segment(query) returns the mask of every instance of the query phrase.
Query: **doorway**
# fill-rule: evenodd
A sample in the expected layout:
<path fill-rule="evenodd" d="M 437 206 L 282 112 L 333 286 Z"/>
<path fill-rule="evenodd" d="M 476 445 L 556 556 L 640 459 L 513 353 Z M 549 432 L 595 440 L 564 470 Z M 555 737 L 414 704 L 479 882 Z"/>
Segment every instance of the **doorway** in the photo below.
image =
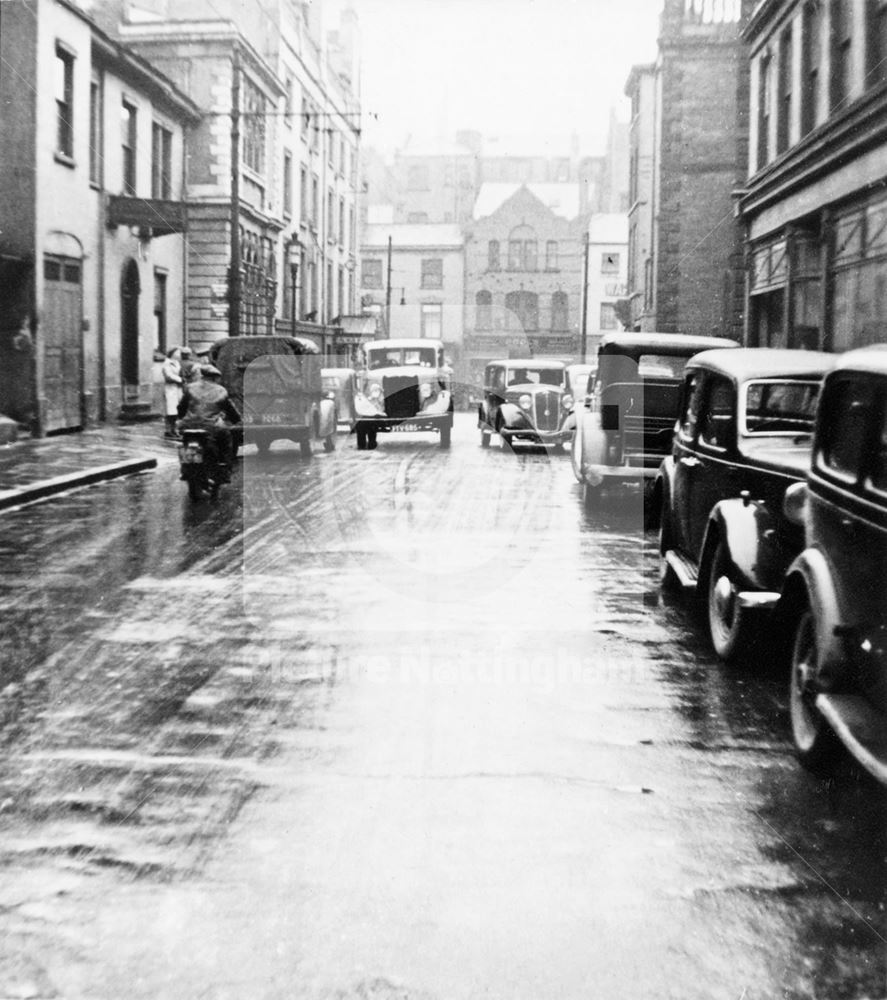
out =
<path fill-rule="evenodd" d="M 80 260 L 48 253 L 43 260 L 44 292 L 44 315 L 42 325 L 44 340 L 44 366 L 43 389 L 46 400 L 46 432 L 74 429 L 82 426 L 81 399 L 83 368 L 82 329 L 82 264 Z"/>

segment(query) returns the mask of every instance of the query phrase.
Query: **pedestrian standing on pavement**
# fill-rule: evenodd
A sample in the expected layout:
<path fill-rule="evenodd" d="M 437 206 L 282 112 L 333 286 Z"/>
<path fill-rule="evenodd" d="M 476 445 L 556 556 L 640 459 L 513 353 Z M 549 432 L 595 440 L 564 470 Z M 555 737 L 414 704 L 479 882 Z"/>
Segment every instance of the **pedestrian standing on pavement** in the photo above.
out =
<path fill-rule="evenodd" d="M 183 391 L 183 381 L 181 359 L 181 348 L 173 347 L 168 352 L 162 366 L 162 372 L 165 384 L 164 388 L 166 429 L 165 435 L 168 439 L 177 437 L 175 425 L 178 413 L 178 407 Z"/>
<path fill-rule="evenodd" d="M 191 349 L 184 345 L 180 350 L 181 361 L 180 362 L 183 387 L 200 378 L 199 365 L 194 361 Z"/>

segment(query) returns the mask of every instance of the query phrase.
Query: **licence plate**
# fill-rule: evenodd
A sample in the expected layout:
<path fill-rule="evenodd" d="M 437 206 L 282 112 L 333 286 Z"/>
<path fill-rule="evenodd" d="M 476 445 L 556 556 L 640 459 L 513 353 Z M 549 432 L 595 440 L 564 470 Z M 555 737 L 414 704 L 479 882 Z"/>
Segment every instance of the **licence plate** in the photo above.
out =
<path fill-rule="evenodd" d="M 277 425 L 296 422 L 289 414 L 279 413 L 265 413 L 263 414 L 249 414 L 247 417 L 247 423 L 254 425 Z"/>
<path fill-rule="evenodd" d="M 419 425 L 412 423 L 403 423 L 394 425 L 394 430 L 404 432 L 418 432 L 420 429 Z"/>

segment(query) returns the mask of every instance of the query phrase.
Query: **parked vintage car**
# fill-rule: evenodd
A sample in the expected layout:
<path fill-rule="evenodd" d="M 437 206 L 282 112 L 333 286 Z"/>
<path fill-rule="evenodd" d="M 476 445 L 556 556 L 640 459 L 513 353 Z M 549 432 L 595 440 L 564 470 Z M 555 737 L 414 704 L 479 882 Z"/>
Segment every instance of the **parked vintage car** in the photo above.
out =
<path fill-rule="evenodd" d="M 576 411 L 576 420 L 570 449 L 574 475 L 584 486 L 586 501 L 590 503 L 597 499 L 605 484 L 623 484 L 627 482 L 652 482 L 662 459 L 668 452 L 679 406 L 684 364 L 688 358 L 705 349 L 738 347 L 735 341 L 722 338 L 694 337 L 678 334 L 621 332 L 603 336 L 599 344 L 597 368 L 592 393 Z"/>
<path fill-rule="evenodd" d="M 499 434 L 504 447 L 516 439 L 547 445 L 565 444 L 570 438 L 571 432 L 567 423 L 573 408 L 573 397 L 567 390 L 566 364 L 561 361 L 546 361 L 535 359 L 511 359 L 491 362 L 485 367 L 483 397 L 478 407 L 478 426 L 480 430 L 482 447 L 488 447 L 493 433 Z"/>
<path fill-rule="evenodd" d="M 355 410 L 355 397 L 357 389 L 356 373 L 353 368 L 321 368 L 323 387 L 328 397 L 332 398 L 335 404 L 337 424 L 343 424 L 348 426 L 349 430 L 353 428 L 356 419 Z"/>
<path fill-rule="evenodd" d="M 222 373 L 222 382 L 243 417 L 243 424 L 239 443 L 255 443 L 261 453 L 267 452 L 272 442 L 279 439 L 287 439 L 299 444 L 302 453 L 305 457 L 312 455 L 312 441 L 321 440 L 326 451 L 335 450 L 335 404 L 325 396 L 322 381 L 320 351 L 309 339 L 280 336 L 251 336 L 222 339 L 213 345 L 209 354 L 213 363 Z"/>
<path fill-rule="evenodd" d="M 415 338 L 378 340 L 364 346 L 366 365 L 360 376 L 355 402 L 357 449 L 376 448 L 378 432 L 401 431 L 433 431 L 440 434 L 440 447 L 450 447 L 453 419 L 452 370 L 446 362 L 442 341 Z"/>
<path fill-rule="evenodd" d="M 804 525 L 805 547 L 789 568 L 777 612 L 790 638 L 790 713 L 793 738 L 799 760 L 812 771 L 827 770 L 841 744 L 880 782 L 887 782 L 887 506 L 887 344 L 843 354 L 824 382 L 817 417 L 808 482 L 792 488 L 786 502 L 786 514 Z"/>
<path fill-rule="evenodd" d="M 823 376 L 834 361 L 834 355 L 797 350 L 747 348 L 736 350 L 710 350 L 688 361 L 671 454 L 661 463 L 652 497 L 660 518 L 660 546 L 664 574 L 671 575 L 705 601 L 711 639 L 716 652 L 726 660 L 747 651 L 764 611 L 776 605 L 786 570 L 803 543 L 802 530 L 783 515 L 785 489 L 807 476 L 816 404 Z"/>

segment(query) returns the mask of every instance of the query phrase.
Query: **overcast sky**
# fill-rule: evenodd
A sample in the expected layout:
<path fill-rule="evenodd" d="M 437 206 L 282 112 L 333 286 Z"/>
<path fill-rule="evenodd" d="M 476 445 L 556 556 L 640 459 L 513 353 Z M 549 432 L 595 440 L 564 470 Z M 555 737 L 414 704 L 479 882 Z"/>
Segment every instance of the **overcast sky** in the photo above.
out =
<path fill-rule="evenodd" d="M 536 137 L 544 147 L 568 148 L 570 134 L 579 133 L 583 153 L 602 153 L 611 106 L 628 119 L 623 89 L 631 65 L 654 60 L 661 0 L 350 0 L 359 17 L 362 55 L 362 104 L 365 114 L 364 141 L 386 153 L 403 146 L 406 136 L 453 136 L 458 128 L 474 128 L 488 137 Z M 335 27 L 338 9 L 349 0 L 325 0 L 326 27 Z"/>

